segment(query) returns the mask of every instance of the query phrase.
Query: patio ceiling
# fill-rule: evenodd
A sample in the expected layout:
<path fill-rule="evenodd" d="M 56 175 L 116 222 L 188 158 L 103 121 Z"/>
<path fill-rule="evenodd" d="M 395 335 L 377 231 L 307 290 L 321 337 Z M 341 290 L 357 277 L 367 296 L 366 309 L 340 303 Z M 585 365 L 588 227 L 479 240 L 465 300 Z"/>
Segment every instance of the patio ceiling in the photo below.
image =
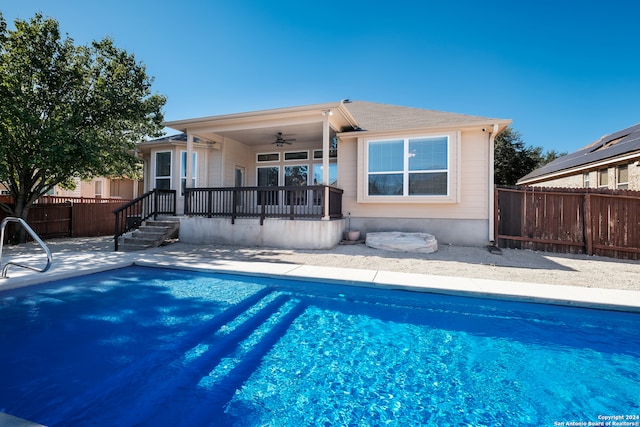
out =
<path fill-rule="evenodd" d="M 207 140 L 215 142 L 222 142 L 227 138 L 249 146 L 267 145 L 274 142 L 278 133 L 282 132 L 284 139 L 297 139 L 291 146 L 298 144 L 319 143 L 323 142 L 323 122 L 325 118 L 329 118 L 330 132 L 329 138 L 333 138 L 337 132 L 350 125 L 348 114 L 344 109 L 341 102 L 330 104 L 319 104 L 301 107 L 294 107 L 278 109 L 200 118 L 169 122 L 164 125 L 168 127 Z"/>
<path fill-rule="evenodd" d="M 205 133 L 196 132 L 196 136 L 208 139 L 219 139 L 220 137 L 229 138 L 250 146 L 256 146 L 269 144 L 273 143 L 276 139 L 278 132 L 282 132 L 283 138 L 296 140 L 292 145 L 308 143 L 322 143 L 322 122 L 317 123 L 290 125 L 281 125 L 258 127 L 248 129 L 221 131 L 214 133 Z M 331 137 L 335 136 L 335 131 L 331 130 Z"/>

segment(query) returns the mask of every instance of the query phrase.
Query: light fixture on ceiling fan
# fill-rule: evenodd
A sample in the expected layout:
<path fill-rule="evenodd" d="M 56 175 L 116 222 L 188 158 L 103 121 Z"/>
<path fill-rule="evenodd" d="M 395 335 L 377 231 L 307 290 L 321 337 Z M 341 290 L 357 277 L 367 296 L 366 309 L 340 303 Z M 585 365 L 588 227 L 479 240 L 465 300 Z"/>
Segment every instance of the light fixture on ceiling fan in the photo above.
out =
<path fill-rule="evenodd" d="M 291 145 L 293 141 L 296 141 L 296 139 L 285 139 L 283 136 L 282 132 L 278 132 L 276 135 L 276 139 L 272 144 L 276 145 L 278 147 L 282 147 L 284 144 Z"/>

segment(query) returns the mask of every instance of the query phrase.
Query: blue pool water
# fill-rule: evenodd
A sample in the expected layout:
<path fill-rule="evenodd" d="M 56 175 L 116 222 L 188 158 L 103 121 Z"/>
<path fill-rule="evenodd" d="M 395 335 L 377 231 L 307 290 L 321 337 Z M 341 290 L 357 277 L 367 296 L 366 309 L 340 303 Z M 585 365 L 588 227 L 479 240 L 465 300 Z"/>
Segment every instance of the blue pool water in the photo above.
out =
<path fill-rule="evenodd" d="M 417 426 L 535 426 L 574 422 L 597 422 L 608 416 L 640 417 L 640 315 L 634 314 L 345 286 L 139 267 L 131 267 L 25 290 L 0 293 L 0 411 L 51 426 Z"/>

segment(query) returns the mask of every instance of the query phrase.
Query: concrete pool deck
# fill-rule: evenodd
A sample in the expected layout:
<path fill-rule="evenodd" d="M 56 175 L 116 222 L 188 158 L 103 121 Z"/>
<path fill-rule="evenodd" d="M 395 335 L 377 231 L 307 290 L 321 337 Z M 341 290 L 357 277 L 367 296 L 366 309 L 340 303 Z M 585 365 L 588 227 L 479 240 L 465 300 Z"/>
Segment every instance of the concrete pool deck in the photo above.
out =
<path fill-rule="evenodd" d="M 40 273 L 14 266 L 9 267 L 8 278 L 0 279 L 0 292 L 7 290 L 133 265 L 193 269 L 236 274 L 266 276 L 277 276 L 299 280 L 320 280 L 366 286 L 400 289 L 447 294 L 556 304 L 592 308 L 640 312 L 640 291 L 634 290 L 549 284 L 526 281 L 499 280 L 474 277 L 462 277 L 386 270 L 384 263 L 379 263 L 381 269 L 363 268 L 349 268 L 291 262 L 279 262 L 268 259 L 248 261 L 241 256 L 216 256 L 209 253 L 207 247 L 185 249 L 177 246 L 138 252 L 114 252 L 103 244 L 110 241 L 103 239 L 98 241 L 88 239 L 84 245 L 70 244 L 53 245 L 53 264 L 48 272 Z M 31 250 L 4 250 L 2 261 L 2 267 L 9 261 L 16 261 L 38 267 L 46 265 L 46 258 L 42 251 L 31 246 Z M 536 272 L 532 270 L 529 275 L 535 280 Z M 634 268 L 640 265 L 636 262 L 631 262 Z M 261 247 L 260 251 L 270 251 Z"/>

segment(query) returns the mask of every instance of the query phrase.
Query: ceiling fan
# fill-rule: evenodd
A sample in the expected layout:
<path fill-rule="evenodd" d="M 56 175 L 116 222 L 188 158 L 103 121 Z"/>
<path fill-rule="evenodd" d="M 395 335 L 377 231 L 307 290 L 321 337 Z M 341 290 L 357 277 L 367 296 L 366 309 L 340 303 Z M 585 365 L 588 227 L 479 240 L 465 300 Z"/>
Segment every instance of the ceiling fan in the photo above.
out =
<path fill-rule="evenodd" d="M 293 141 L 296 141 L 296 139 L 285 139 L 283 136 L 282 132 L 278 132 L 276 135 L 276 139 L 272 144 L 276 145 L 278 147 L 282 147 L 284 144 L 291 145 Z"/>

